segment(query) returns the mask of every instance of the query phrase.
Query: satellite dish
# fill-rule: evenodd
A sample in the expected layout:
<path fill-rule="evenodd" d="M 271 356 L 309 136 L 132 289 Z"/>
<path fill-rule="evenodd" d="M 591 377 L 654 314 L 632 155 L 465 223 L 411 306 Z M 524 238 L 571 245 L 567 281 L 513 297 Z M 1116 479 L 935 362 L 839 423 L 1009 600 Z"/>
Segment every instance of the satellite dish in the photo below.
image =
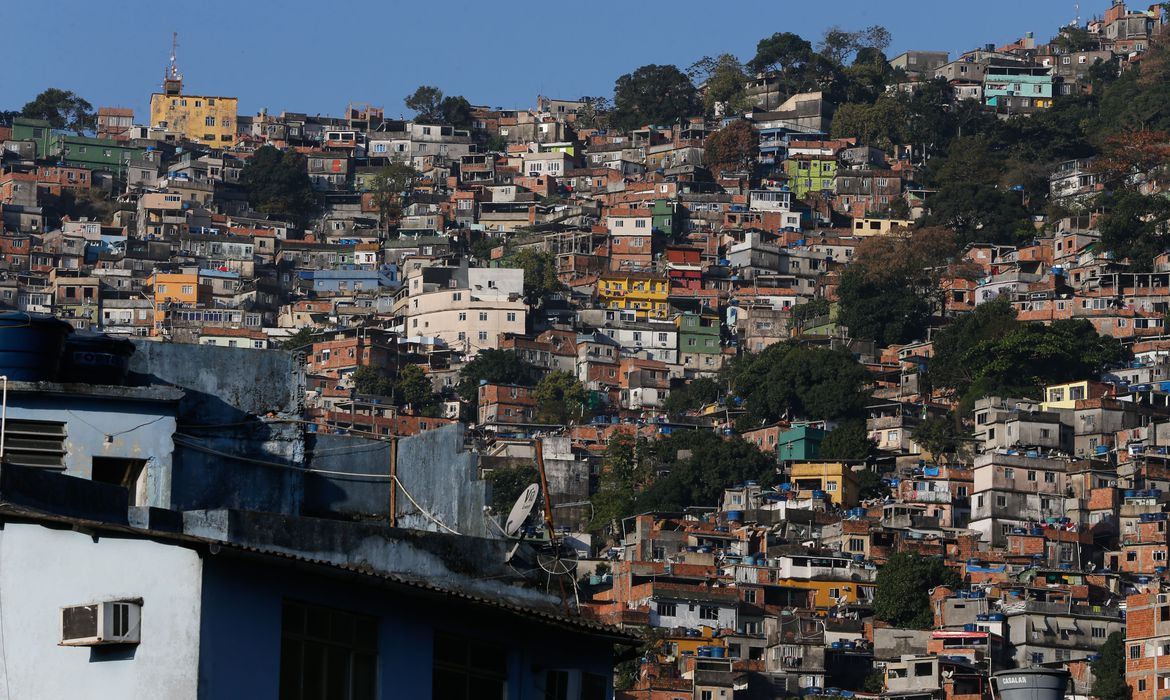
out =
<path fill-rule="evenodd" d="M 537 553 L 537 565 L 547 573 L 554 576 L 562 576 L 573 575 L 576 570 L 578 555 L 575 548 L 560 543 L 543 546 Z"/>
<path fill-rule="evenodd" d="M 539 484 L 533 483 L 528 486 L 515 503 L 508 516 L 505 527 L 505 534 L 509 537 L 515 536 L 531 512 L 536 502 L 539 492 Z"/>

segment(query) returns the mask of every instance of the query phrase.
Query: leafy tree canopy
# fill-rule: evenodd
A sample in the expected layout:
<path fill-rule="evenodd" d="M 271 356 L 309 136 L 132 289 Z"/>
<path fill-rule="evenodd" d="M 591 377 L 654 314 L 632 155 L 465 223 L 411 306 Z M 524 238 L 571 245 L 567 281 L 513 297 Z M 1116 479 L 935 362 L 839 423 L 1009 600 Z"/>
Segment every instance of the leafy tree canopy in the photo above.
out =
<path fill-rule="evenodd" d="M 369 187 L 374 205 L 379 212 L 380 220 L 383 225 L 387 225 L 390 220 L 397 219 L 403 211 L 403 196 L 410 192 L 418 177 L 418 172 L 408 164 L 402 163 L 391 163 L 378 171 L 370 180 Z"/>
<path fill-rule="evenodd" d="M 48 88 L 24 105 L 21 111 L 22 117 L 47 120 L 53 128 L 74 130 L 79 133 L 93 130 L 96 125 L 96 117 L 91 103 L 70 91 L 54 88 Z"/>
<path fill-rule="evenodd" d="M 962 398 L 965 411 L 979 398 L 990 395 L 1034 397 L 1042 386 L 1068 381 L 1097 378 L 1104 369 L 1125 360 L 1125 350 L 1116 338 L 1098 335 L 1091 323 L 1082 319 L 1065 319 L 1046 325 L 1018 321 L 1008 300 L 996 300 L 978 306 L 973 313 L 960 317 L 936 335 L 928 376 L 934 388 L 951 389 Z"/>
<path fill-rule="evenodd" d="M 507 517 L 513 505 L 526 488 L 533 483 L 539 483 L 539 472 L 535 465 L 530 465 L 493 469 L 488 475 L 487 480 L 491 488 L 491 505 L 494 513 L 503 517 Z"/>
<path fill-rule="evenodd" d="M 533 393 L 537 403 L 536 411 L 538 420 L 547 424 L 568 424 L 572 422 L 580 422 L 585 418 L 586 392 L 581 383 L 570 373 L 561 371 L 547 373 L 537 384 Z"/>
<path fill-rule="evenodd" d="M 839 349 L 810 348 L 790 343 L 778 343 L 767 347 L 762 352 L 742 358 L 732 368 L 733 390 L 747 402 L 747 412 L 740 425 L 748 428 L 785 417 L 833 420 L 855 416 L 859 416 L 868 398 L 865 388 L 869 380 L 867 371 L 849 352 Z"/>
<path fill-rule="evenodd" d="M 670 416 L 677 416 L 689 410 L 694 410 L 716 401 L 724 394 L 719 382 L 715 379 L 707 377 L 699 377 L 682 386 L 672 389 L 665 403 L 664 410 Z"/>
<path fill-rule="evenodd" d="M 639 68 L 632 73 L 619 77 L 615 83 L 614 108 L 609 118 L 609 123 L 620 129 L 628 131 L 650 124 L 658 125 L 671 124 L 698 113 L 697 93 L 690 79 L 675 66 L 650 64 Z"/>
<path fill-rule="evenodd" d="M 907 237 L 876 237 L 859 244 L 853 263 L 843 272 L 838 290 L 840 306 L 839 321 L 848 327 L 855 337 L 871 339 L 883 345 L 923 339 L 931 315 L 941 311 L 942 299 L 939 293 L 939 281 L 957 253 L 957 243 L 954 235 L 949 229 L 934 227 L 915 230 Z"/>
<path fill-rule="evenodd" d="M 706 165 L 714 172 L 725 169 L 751 172 L 757 156 L 759 139 L 758 134 L 751 124 L 743 120 L 735 120 L 709 137 L 705 145 Z"/>
<path fill-rule="evenodd" d="M 933 625 L 933 616 L 929 599 L 929 590 L 941 585 L 953 587 L 961 583 L 958 574 L 946 567 L 941 558 L 900 552 L 891 556 L 885 565 L 880 568 L 877 575 L 874 602 L 875 617 L 898 628 L 919 629 L 930 629 Z"/>
<path fill-rule="evenodd" d="M 460 379 L 457 386 L 457 392 L 462 400 L 473 404 L 477 401 L 479 384 L 483 380 L 492 383 L 531 385 L 536 381 L 539 374 L 538 369 L 525 362 L 514 352 L 495 349 L 486 349 L 479 352 L 474 359 L 463 366 L 460 371 Z"/>
<path fill-rule="evenodd" d="M 1100 700 L 1130 700 L 1132 690 L 1125 680 L 1126 664 L 1124 655 L 1125 643 L 1124 633 L 1112 632 L 1098 650 L 1097 659 L 1092 662 L 1091 669 L 1094 680 L 1090 694 Z"/>
<path fill-rule="evenodd" d="M 504 263 L 513 268 L 518 267 L 524 269 L 524 293 L 525 301 L 531 306 L 539 306 L 546 295 L 562 290 L 563 286 L 558 277 L 555 258 L 547 251 L 529 248 L 523 248 L 505 257 Z"/>
<path fill-rule="evenodd" d="M 317 209 L 317 198 L 308 175 L 306 157 L 294 151 L 283 151 L 267 145 L 255 151 L 247 161 L 241 172 L 240 181 L 248 195 L 249 203 L 259 211 L 267 214 L 291 216 L 298 224 L 303 225 L 305 221 Z"/>
<path fill-rule="evenodd" d="M 413 93 L 404 99 L 405 106 L 416 113 L 417 121 L 449 125 L 462 129 L 471 129 L 473 122 L 470 103 L 463 96 L 447 96 L 436 86 L 422 85 Z"/>
<path fill-rule="evenodd" d="M 1107 210 L 1098 223 L 1102 246 L 1113 253 L 1116 259 L 1128 259 L 1133 271 L 1150 271 L 1153 266 L 1154 257 L 1170 249 L 1170 200 L 1162 196 L 1145 195 L 1134 192 L 1117 192 L 1099 197 L 1098 204 Z"/>
<path fill-rule="evenodd" d="M 875 455 L 877 446 L 875 442 L 869 437 L 865 421 L 860 419 L 853 419 L 842 423 L 827 433 L 820 446 L 819 458 L 824 459 L 853 460 L 865 460 Z"/>

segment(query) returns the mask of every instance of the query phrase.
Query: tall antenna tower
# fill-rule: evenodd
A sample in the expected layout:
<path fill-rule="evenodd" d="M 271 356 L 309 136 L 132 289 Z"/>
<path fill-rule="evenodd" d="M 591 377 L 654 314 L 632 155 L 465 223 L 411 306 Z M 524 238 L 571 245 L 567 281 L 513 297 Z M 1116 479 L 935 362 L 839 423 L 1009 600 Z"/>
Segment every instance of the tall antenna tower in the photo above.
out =
<path fill-rule="evenodd" d="M 164 73 L 164 93 L 170 95 L 177 95 L 181 93 L 182 83 L 182 76 L 177 67 L 177 49 L 178 45 L 177 32 L 172 32 L 172 47 L 170 55 L 169 63 Z"/>

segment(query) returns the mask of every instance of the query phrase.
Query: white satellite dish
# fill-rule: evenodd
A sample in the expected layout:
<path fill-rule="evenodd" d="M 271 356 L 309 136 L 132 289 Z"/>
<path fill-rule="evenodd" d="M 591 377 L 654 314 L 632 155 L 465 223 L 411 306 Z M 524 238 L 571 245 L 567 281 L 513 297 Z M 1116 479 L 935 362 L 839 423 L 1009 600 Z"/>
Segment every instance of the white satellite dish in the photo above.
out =
<path fill-rule="evenodd" d="M 509 537 L 515 536 L 531 512 L 537 500 L 539 492 L 539 484 L 533 483 L 528 486 L 515 503 L 508 516 L 505 527 L 505 534 Z"/>

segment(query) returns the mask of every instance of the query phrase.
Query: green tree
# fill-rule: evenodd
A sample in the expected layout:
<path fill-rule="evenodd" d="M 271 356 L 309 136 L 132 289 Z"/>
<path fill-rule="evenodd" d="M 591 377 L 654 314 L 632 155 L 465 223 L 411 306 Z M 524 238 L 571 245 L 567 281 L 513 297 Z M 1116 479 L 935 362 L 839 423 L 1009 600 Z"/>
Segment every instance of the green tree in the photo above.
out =
<path fill-rule="evenodd" d="M 313 342 L 313 338 L 314 328 L 306 326 L 299 329 L 282 342 L 281 348 L 292 351 L 309 349 Z"/>
<path fill-rule="evenodd" d="M 990 395 L 1022 397 L 1037 397 L 1042 386 L 1068 381 L 1097 378 L 1103 370 L 1124 360 L 1128 354 L 1116 338 L 1098 335 L 1091 323 L 1082 319 L 1063 319 L 1048 325 L 1019 322 L 1007 300 L 980 305 L 973 314 L 961 318 L 935 336 L 935 356 L 930 363 L 928 376 L 934 388 L 949 389 L 962 398 L 961 409 L 966 413 L 978 398 Z"/>
<path fill-rule="evenodd" d="M 911 436 L 914 442 L 928 451 L 935 463 L 939 463 L 939 458 L 948 454 L 953 454 L 960 448 L 962 436 L 958 430 L 954 419 L 943 417 L 928 417 L 913 429 Z"/>
<path fill-rule="evenodd" d="M 524 293 L 525 301 L 531 306 L 539 306 L 544 298 L 549 294 L 562 290 L 563 286 L 558 277 L 555 257 L 547 251 L 530 248 L 524 248 L 506 257 L 505 264 L 513 268 L 518 267 L 524 269 Z"/>
<path fill-rule="evenodd" d="M 1098 650 L 1097 657 L 1090 665 L 1094 680 L 1089 694 L 1101 700 L 1130 700 L 1132 690 L 1125 680 L 1126 664 L 1124 655 L 1125 637 L 1122 632 L 1112 632 Z"/>
<path fill-rule="evenodd" d="M 770 482 L 776 474 L 775 457 L 762 453 L 757 446 L 737 436 L 727 439 L 712 431 L 693 430 L 676 432 L 659 439 L 654 446 L 654 462 L 656 467 L 667 474 L 653 481 L 636 500 L 636 511 L 641 512 L 653 510 L 679 510 L 691 506 L 714 506 L 718 504 L 725 489 L 748 480 Z"/>
<path fill-rule="evenodd" d="M 706 115 L 715 115 L 717 105 L 723 104 L 723 114 L 727 115 L 739 113 L 746 108 L 745 94 L 748 77 L 741 62 L 733 54 L 723 54 L 715 58 L 705 57 L 696 62 L 687 72 L 692 81 L 704 88 L 703 101 Z"/>
<path fill-rule="evenodd" d="M 583 96 L 578 100 L 584 104 L 577 110 L 575 124 L 578 128 L 599 129 L 604 128 L 608 123 L 608 113 L 612 110 L 612 105 L 606 96 Z"/>
<path fill-rule="evenodd" d="M 443 93 L 437 86 L 421 85 L 412 94 L 403 99 L 406 107 L 416 113 L 416 121 L 436 123 L 443 120 L 442 102 L 444 97 Z"/>
<path fill-rule="evenodd" d="M 853 460 L 867 460 L 876 453 L 877 447 L 876 442 L 869 437 L 865 421 L 858 419 L 841 422 L 836 428 L 827 433 L 820 446 L 818 457 L 822 459 Z"/>
<path fill-rule="evenodd" d="M 593 507 L 593 518 L 589 526 L 592 531 L 609 533 L 613 537 L 621 537 L 621 520 L 634 512 L 637 496 L 650 478 L 649 444 L 645 438 L 626 432 L 616 432 L 607 443 L 598 480 L 598 488 L 591 500 Z"/>
<path fill-rule="evenodd" d="M 255 151 L 246 162 L 240 176 L 240 181 L 248 196 L 249 203 L 261 213 L 291 216 L 298 225 L 303 225 L 317 208 L 317 199 L 307 172 L 307 162 L 306 157 L 292 150 L 283 152 L 271 146 L 266 145 Z"/>
<path fill-rule="evenodd" d="M 565 425 L 575 421 L 580 423 L 584 417 L 586 398 L 584 387 L 572 374 L 562 371 L 555 371 L 547 374 L 538 382 L 533 393 L 537 403 L 536 410 L 538 419 L 543 423 Z"/>
<path fill-rule="evenodd" d="M 474 122 L 471 105 L 464 96 L 446 96 L 440 103 L 439 108 L 443 123 L 447 124 L 459 129 L 471 129 Z"/>
<path fill-rule="evenodd" d="M 745 120 L 735 120 L 709 137 L 706 142 L 704 153 L 707 167 L 714 172 L 724 169 L 752 172 L 758 153 L 759 136 L 754 127 Z"/>
<path fill-rule="evenodd" d="M 815 320 L 829 315 L 831 310 L 829 301 L 822 297 L 817 297 L 804 303 L 798 305 L 793 308 L 791 318 L 792 324 L 797 328 L 802 329 L 811 322 Z"/>
<path fill-rule="evenodd" d="M 474 359 L 463 366 L 460 371 L 460 377 L 457 387 L 457 393 L 462 400 L 472 404 L 476 404 L 480 382 L 529 385 L 535 382 L 538 373 L 536 368 L 525 362 L 515 352 L 493 349 L 486 349 L 479 352 Z"/>
<path fill-rule="evenodd" d="M 1102 246 L 1113 253 L 1116 259 L 1129 259 L 1131 270 L 1138 272 L 1152 271 L 1154 257 L 1170 249 L 1170 200 L 1160 195 L 1146 195 L 1135 192 L 1126 191 L 1110 193 L 1098 198 L 1098 205 L 1107 210 L 1098 223 Z"/>
<path fill-rule="evenodd" d="M 379 368 L 371 365 L 361 365 L 355 371 L 352 376 L 354 387 L 358 394 L 378 396 L 392 396 L 395 388 L 394 381 Z"/>
<path fill-rule="evenodd" d="M 96 119 L 91 103 L 70 91 L 54 88 L 48 88 L 24 105 L 21 111 L 22 117 L 47 120 L 53 128 L 74 130 L 78 133 L 94 130 Z"/>
<path fill-rule="evenodd" d="M 388 226 L 390 221 L 400 217 L 403 210 L 404 195 L 410 192 L 418 177 L 418 172 L 406 163 L 391 163 L 377 172 L 370 181 L 369 187 L 374 205 L 378 210 L 380 224 L 384 227 Z"/>
<path fill-rule="evenodd" d="M 435 404 L 435 397 L 431 381 L 426 375 L 422 368 L 414 364 L 406 364 L 400 368 L 395 387 L 395 396 L 400 406 L 411 405 L 415 411 L 420 413 Z"/>
<path fill-rule="evenodd" d="M 514 467 L 493 469 L 486 477 L 491 489 L 491 505 L 494 513 L 506 518 L 512 507 L 519 497 L 530 484 L 539 483 L 539 472 L 535 465 L 528 464 Z"/>
<path fill-rule="evenodd" d="M 849 328 L 854 337 L 871 339 L 884 346 L 924 338 L 931 314 L 942 312 L 942 299 L 939 280 L 957 253 L 956 237 L 950 230 L 937 227 L 916 229 L 909 237 L 876 237 L 863 242 L 856 250 L 853 263 L 842 274 L 838 290 L 840 309 L 838 320 Z"/>
<path fill-rule="evenodd" d="M 649 124 L 658 125 L 671 124 L 698 113 L 698 103 L 696 90 L 690 79 L 675 66 L 650 64 L 639 68 L 632 73 L 619 77 L 615 83 L 614 108 L 609 118 L 610 124 L 626 132 Z"/>
<path fill-rule="evenodd" d="M 806 347 L 789 343 L 777 343 L 766 348 L 759 354 L 747 356 L 733 367 L 731 379 L 734 391 L 747 402 L 747 412 L 742 424 L 749 427 L 787 417 L 791 419 L 802 418 L 836 420 L 860 415 L 868 400 L 866 388 L 870 378 L 864 367 L 847 350 Z"/>
<path fill-rule="evenodd" d="M 1050 41 L 1050 45 L 1061 49 L 1063 53 L 1072 53 L 1095 50 L 1100 47 L 1100 40 L 1083 27 L 1069 25 L 1061 28 L 1056 36 Z"/>
<path fill-rule="evenodd" d="M 845 104 L 838 108 L 834 115 L 832 126 L 832 133 L 836 138 L 857 137 L 861 143 L 868 144 L 884 150 L 890 150 L 896 145 L 907 143 L 906 127 L 910 119 L 910 110 L 903 99 L 893 96 L 880 98 L 872 104 Z"/>
<path fill-rule="evenodd" d="M 699 377 L 678 388 L 672 388 L 663 408 L 668 416 L 677 416 L 689 411 L 717 401 L 723 394 L 722 385 L 715 379 L 707 377 Z"/>
<path fill-rule="evenodd" d="M 942 559 L 937 557 L 926 557 L 916 554 L 900 552 L 892 555 L 884 566 L 879 569 L 875 583 L 874 612 L 876 618 L 898 628 L 911 629 L 928 629 L 933 627 L 933 617 L 929 597 L 929 590 L 941 585 L 952 587 L 959 585 L 960 578 L 954 571 L 946 567 Z"/>

